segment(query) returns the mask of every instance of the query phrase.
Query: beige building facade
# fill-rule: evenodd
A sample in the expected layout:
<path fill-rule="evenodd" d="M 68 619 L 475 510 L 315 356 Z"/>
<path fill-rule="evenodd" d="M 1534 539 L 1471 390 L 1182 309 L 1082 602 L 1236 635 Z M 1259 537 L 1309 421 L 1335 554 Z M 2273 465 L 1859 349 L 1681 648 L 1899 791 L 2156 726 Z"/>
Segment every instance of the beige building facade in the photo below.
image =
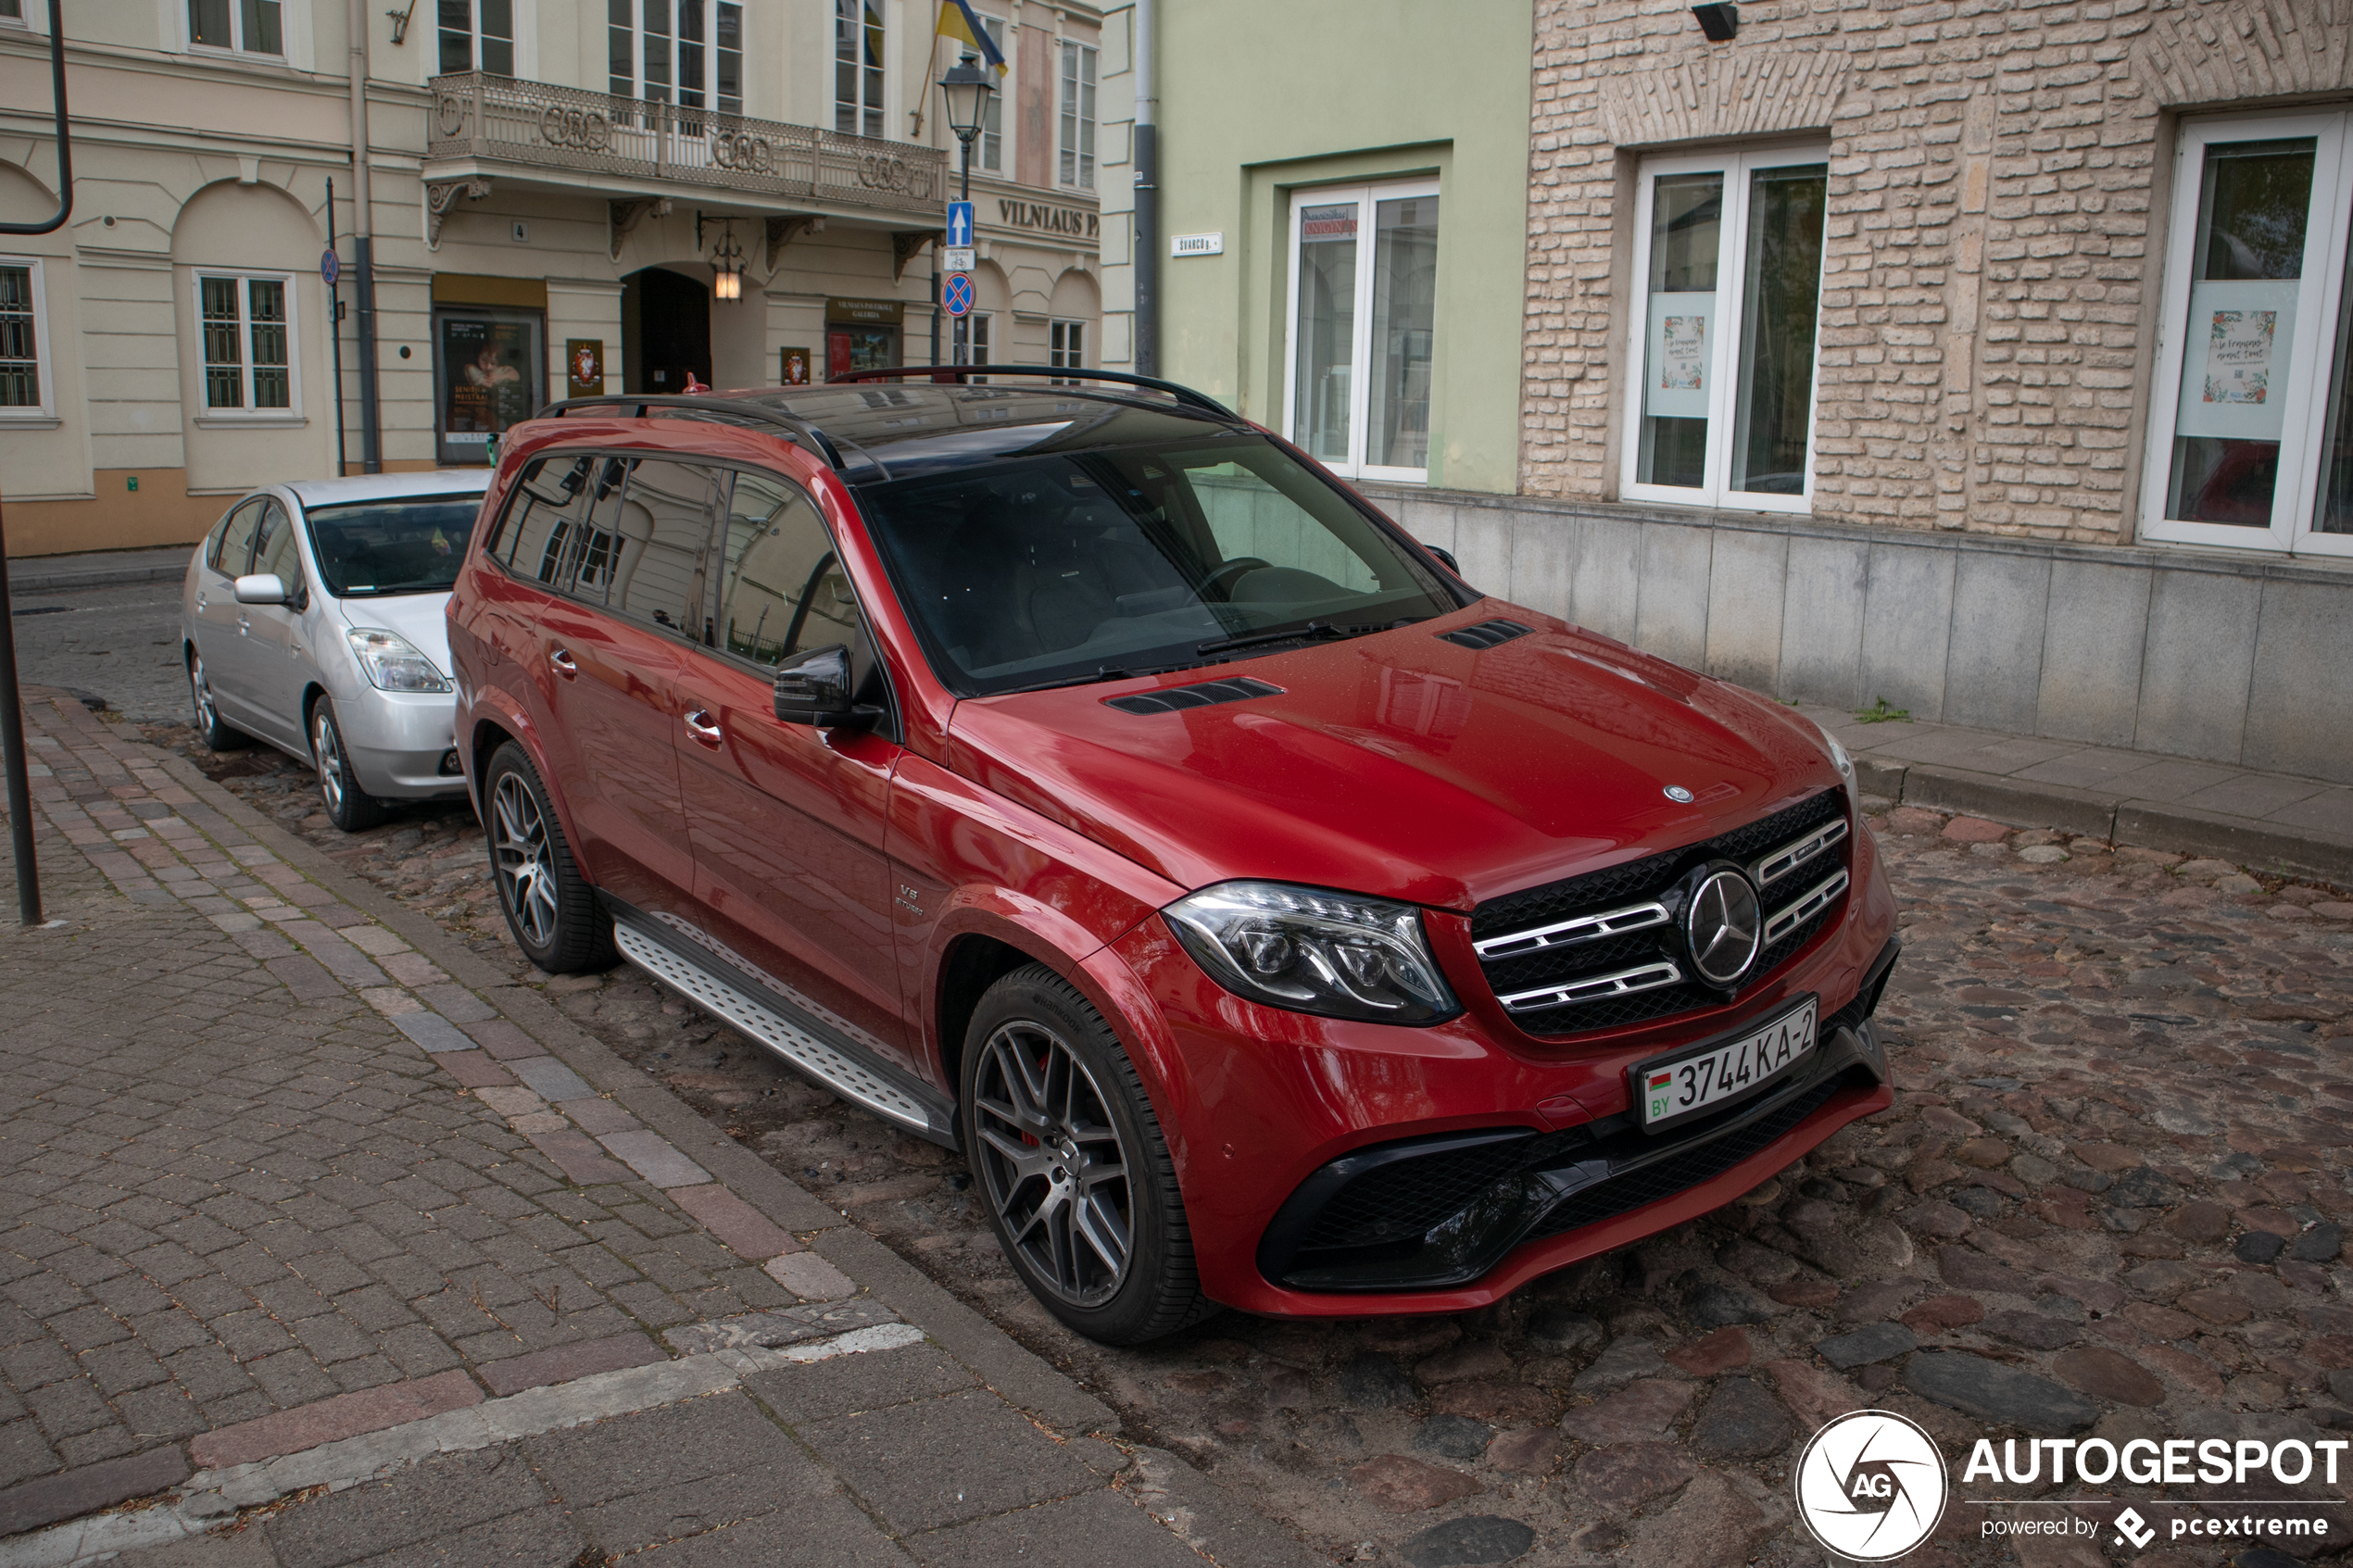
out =
<path fill-rule="evenodd" d="M 957 55 L 924 0 L 457 0 L 392 14 L 366 5 L 364 43 L 382 464 L 393 470 L 483 463 L 500 430 L 565 395 L 818 382 L 847 369 L 933 361 L 935 241 L 956 179 L 957 149 L 931 85 Z M 348 7 L 333 0 L 166 0 L 157 6 L 68 10 L 75 183 L 73 219 L 56 234 L 0 240 L 0 473 L 12 557 L 193 541 L 233 495 L 259 483 L 359 470 L 364 448 L 356 303 Z M 974 152 L 978 302 L 964 351 L 999 361 L 1090 364 L 1099 317 L 1092 92 L 1100 16 L 1087 6 L 981 0 L 979 10 L 1011 67 Z M 57 207 L 42 7 L 0 0 L 0 215 L 36 220 Z M 956 331 L 942 320 L 938 358 L 956 358 Z M 332 248 L 342 270 L 332 291 L 321 259 Z"/>

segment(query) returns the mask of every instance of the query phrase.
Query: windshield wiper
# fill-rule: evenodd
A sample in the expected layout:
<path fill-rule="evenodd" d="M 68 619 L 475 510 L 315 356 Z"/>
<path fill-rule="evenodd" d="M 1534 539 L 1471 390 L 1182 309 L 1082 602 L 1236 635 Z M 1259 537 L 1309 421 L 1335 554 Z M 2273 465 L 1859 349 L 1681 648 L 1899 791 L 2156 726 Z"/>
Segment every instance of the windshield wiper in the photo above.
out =
<path fill-rule="evenodd" d="M 981 695 L 991 696 L 1075 686 L 1170 672 L 1199 668 L 1198 661 L 1184 661 L 1177 663 L 1133 668 L 1104 666 L 1090 673 L 1055 678 L 1022 685 L 1002 688 Z"/>
<path fill-rule="evenodd" d="M 1208 640 L 1196 645 L 1196 653 L 1205 655 L 1239 648 L 1286 642 L 1343 639 L 1390 629 L 1391 623 L 1371 623 L 1353 625 L 1339 625 L 1311 621 L 1306 627 L 1263 632 Z"/>

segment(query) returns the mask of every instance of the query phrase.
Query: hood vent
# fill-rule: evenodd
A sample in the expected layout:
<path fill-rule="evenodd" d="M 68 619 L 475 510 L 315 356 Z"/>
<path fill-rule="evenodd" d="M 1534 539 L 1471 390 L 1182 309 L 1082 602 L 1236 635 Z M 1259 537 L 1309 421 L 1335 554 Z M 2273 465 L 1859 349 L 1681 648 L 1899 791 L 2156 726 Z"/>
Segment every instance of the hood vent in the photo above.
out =
<path fill-rule="evenodd" d="M 1247 700 L 1279 694 L 1285 689 L 1247 676 L 1138 693 L 1105 699 L 1106 705 L 1136 715 L 1150 715 Z"/>
<path fill-rule="evenodd" d="M 1508 619 L 1495 619 L 1437 634 L 1439 639 L 1474 649 L 1483 650 L 1530 633 L 1533 628 Z"/>

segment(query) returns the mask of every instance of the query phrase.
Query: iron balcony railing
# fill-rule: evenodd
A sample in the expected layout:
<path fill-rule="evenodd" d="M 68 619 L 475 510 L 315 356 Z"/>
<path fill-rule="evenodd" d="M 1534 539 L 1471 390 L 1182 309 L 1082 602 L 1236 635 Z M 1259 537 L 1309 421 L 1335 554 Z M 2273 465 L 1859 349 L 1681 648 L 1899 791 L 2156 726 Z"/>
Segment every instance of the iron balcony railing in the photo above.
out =
<path fill-rule="evenodd" d="M 947 157 L 936 149 L 474 72 L 434 77 L 429 160 L 466 158 L 587 173 L 601 173 L 783 197 L 837 202 L 938 219 Z"/>

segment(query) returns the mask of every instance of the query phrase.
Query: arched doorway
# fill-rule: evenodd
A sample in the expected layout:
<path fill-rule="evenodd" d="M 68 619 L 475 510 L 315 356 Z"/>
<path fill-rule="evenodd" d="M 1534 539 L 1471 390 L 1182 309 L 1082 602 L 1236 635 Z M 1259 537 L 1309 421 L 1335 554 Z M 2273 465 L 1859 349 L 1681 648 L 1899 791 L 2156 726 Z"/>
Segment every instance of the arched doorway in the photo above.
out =
<path fill-rule="evenodd" d="M 712 379 L 710 293 L 705 283 L 665 268 L 650 267 L 623 280 L 622 323 L 625 391 L 635 394 L 678 394 L 686 389 L 689 373 L 707 385 Z"/>

